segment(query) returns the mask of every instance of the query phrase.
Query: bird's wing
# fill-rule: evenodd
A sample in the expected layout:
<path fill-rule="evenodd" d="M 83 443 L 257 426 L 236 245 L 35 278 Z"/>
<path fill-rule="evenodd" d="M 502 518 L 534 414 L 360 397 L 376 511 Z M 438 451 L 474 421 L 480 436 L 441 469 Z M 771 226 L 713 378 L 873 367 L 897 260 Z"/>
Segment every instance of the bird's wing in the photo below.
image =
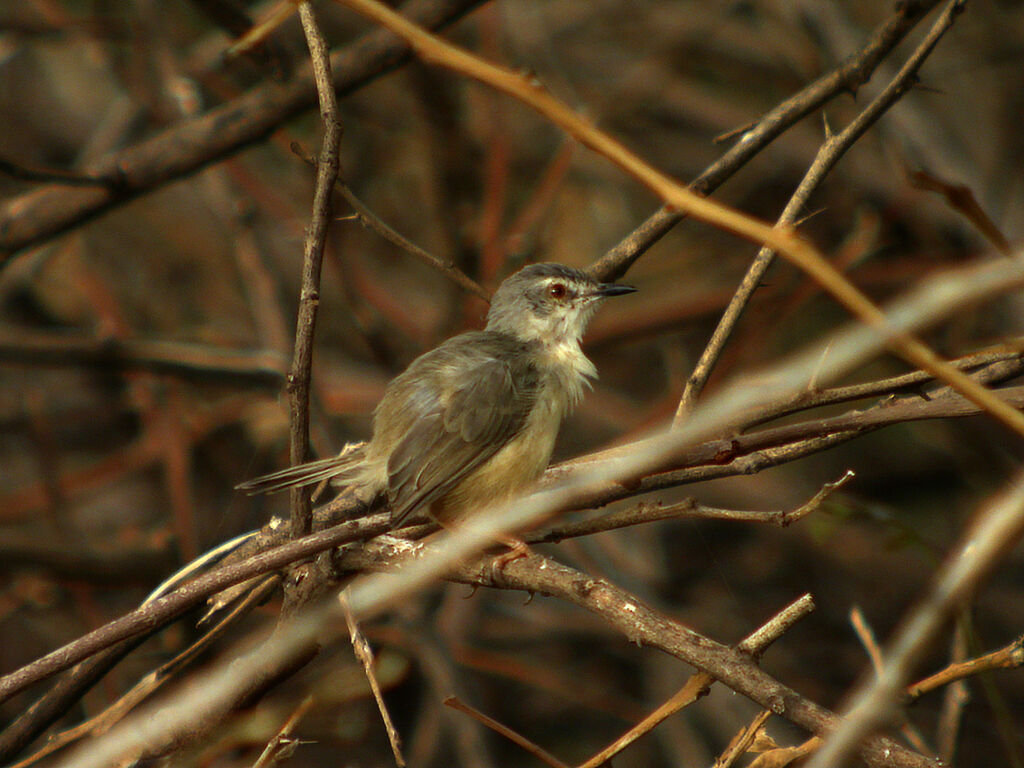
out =
<path fill-rule="evenodd" d="M 437 356 L 425 362 L 419 371 L 411 367 L 400 399 L 406 407 L 405 429 L 388 458 L 388 497 L 394 523 L 399 523 L 415 508 L 429 505 L 447 494 L 469 473 L 489 459 L 522 429 L 533 406 L 538 386 L 537 370 L 516 355 L 501 354 L 501 349 L 480 350 L 479 345 L 472 350 L 445 348 L 438 363 Z M 454 352 L 454 358 L 443 353 Z"/>

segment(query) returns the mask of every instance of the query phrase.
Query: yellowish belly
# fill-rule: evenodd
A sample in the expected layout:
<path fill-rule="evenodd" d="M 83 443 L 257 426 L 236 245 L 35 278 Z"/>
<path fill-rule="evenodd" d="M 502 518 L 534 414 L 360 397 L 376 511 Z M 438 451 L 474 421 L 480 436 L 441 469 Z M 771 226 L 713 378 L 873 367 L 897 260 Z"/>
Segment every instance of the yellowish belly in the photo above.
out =
<path fill-rule="evenodd" d="M 442 499 L 433 505 L 431 511 L 436 519 L 446 522 L 457 520 L 493 505 L 502 503 L 527 490 L 542 475 L 548 464 L 557 434 L 560 418 L 544 418 L 544 414 L 535 414 L 531 421 L 523 431 L 490 459 L 474 471 Z"/>

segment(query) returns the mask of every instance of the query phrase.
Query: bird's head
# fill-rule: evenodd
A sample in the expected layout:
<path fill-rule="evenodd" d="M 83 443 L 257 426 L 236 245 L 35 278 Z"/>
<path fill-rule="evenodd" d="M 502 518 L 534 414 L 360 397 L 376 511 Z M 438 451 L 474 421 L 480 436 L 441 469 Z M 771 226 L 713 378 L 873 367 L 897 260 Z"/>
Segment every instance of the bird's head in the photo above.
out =
<path fill-rule="evenodd" d="M 523 341 L 539 341 L 547 345 L 559 345 L 568 342 L 578 342 L 593 312 L 604 298 L 627 294 L 637 290 L 630 286 L 599 282 L 579 269 L 555 263 L 541 263 L 528 266 L 507 278 L 494 294 L 488 315 L 487 330 L 507 333 Z"/>

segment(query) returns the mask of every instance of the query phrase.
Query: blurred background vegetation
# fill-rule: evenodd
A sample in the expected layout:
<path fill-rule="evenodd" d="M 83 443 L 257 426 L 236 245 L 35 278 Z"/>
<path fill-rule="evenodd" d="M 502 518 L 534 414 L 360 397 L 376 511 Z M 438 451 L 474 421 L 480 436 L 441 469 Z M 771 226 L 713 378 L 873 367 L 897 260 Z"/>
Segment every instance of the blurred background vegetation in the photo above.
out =
<path fill-rule="evenodd" d="M 207 548 L 287 511 L 285 496 L 245 498 L 231 490 L 236 483 L 287 464 L 287 407 L 282 384 L 290 352 L 313 174 L 290 146 L 312 155 L 319 145 L 319 114 L 310 108 L 262 140 L 11 256 L 0 275 L 0 671 L 9 671 L 134 607 L 160 579 Z M 813 592 L 819 610 L 786 635 L 765 659 L 768 671 L 821 704 L 835 708 L 869 663 L 848 616 L 857 605 L 879 638 L 887 637 L 979 505 L 1014 472 L 1023 445 L 986 418 L 895 426 L 773 471 L 681 488 L 661 495 L 750 510 L 795 507 L 850 468 L 857 477 L 810 518 L 790 528 L 696 521 L 662 523 L 568 542 L 549 549 L 555 556 L 623 586 L 708 636 L 733 643 L 799 594 Z M 715 138 L 744 126 L 861 47 L 892 2 L 595 2 L 503 0 L 479 6 L 445 34 L 488 58 L 534 73 L 548 89 L 675 178 L 693 179 L 732 143 Z M 342 98 L 342 173 L 351 190 L 390 226 L 491 288 L 521 264 L 542 260 L 587 266 L 659 206 L 653 195 L 522 106 L 446 72 L 412 61 Z M 380 676 L 414 766 L 536 765 L 536 760 L 439 703 L 452 692 L 570 762 L 583 760 L 669 696 L 691 672 L 676 659 L 635 646 L 579 609 L 542 599 L 442 585 L 365 629 L 381 656 Z M 882 303 L 944 268 L 998 257 L 970 219 L 915 181 L 912 172 L 966 187 L 1008 240 L 1019 239 L 1024 222 L 1024 8 L 1019 3 L 973 0 L 922 70 L 921 82 L 854 147 L 812 199 L 802 231 L 872 298 Z M 236 33 L 217 11 L 232 7 L 257 20 L 271 7 L 262 3 L 30 0 L 0 7 L 0 161 L 0 199 L 21 201 L 43 183 L 18 170 L 76 171 L 304 66 L 309 58 L 295 17 L 250 56 L 223 57 Z M 757 248 L 699 223 L 683 222 L 639 260 L 626 277 L 641 293 L 603 308 L 586 340 L 602 378 L 562 431 L 556 460 L 635 438 L 672 418 L 685 378 Z M 331 228 L 325 260 L 313 376 L 313 444 L 321 456 L 368 434 L 370 413 L 387 381 L 414 357 L 455 332 L 480 326 L 486 305 L 349 218 Z M 214 740 L 173 757 L 181 765 L 250 765 L 298 701 L 312 690 L 318 701 L 300 727 L 299 765 L 387 765 L 390 759 L 379 718 L 349 649 L 342 645 L 227 723 Z M 756 370 L 847 321 L 846 314 L 795 268 L 778 262 L 755 297 L 709 386 Z M 777 217 L 830 126 L 844 126 L 894 72 L 922 35 L 915 29 L 855 98 L 844 94 L 784 134 L 724 186 L 715 197 L 767 221 Z M 616 758 L 615 766 L 708 765 L 757 707 L 721 687 Z M 1024 765 L 1024 676 L 1012 670 L 969 681 L 956 765 Z M 967 612 L 971 653 L 1004 645 L 1021 633 L 1022 552 L 1006 560 Z M 927 337 L 939 352 L 954 357 L 1020 336 L 1023 304 L 1013 295 L 956 316 Z M 159 635 L 118 666 L 59 725 L 60 729 L 100 710 L 195 634 L 188 620 Z M 316 9 L 331 46 L 344 47 L 369 29 L 357 15 L 325 1 Z M 932 694 L 909 712 L 933 748 L 942 694 Z M 903 364 L 885 357 L 855 374 L 861 381 L 905 371 Z M 2 706 L 3 722 L 22 711 L 43 686 Z M 780 743 L 803 738 L 776 718 L 768 729 Z M 942 644 L 922 672 L 944 666 L 951 651 Z M 271 603 L 251 623 L 273 620 Z"/>

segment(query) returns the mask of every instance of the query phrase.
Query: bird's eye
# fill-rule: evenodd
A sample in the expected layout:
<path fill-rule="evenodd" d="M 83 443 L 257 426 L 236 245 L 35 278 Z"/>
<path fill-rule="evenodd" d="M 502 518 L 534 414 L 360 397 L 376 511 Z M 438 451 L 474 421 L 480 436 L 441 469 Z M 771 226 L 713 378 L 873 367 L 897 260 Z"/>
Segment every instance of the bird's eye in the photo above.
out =
<path fill-rule="evenodd" d="M 557 300 L 560 300 L 565 298 L 567 294 L 567 287 L 562 283 L 556 283 L 551 284 L 548 288 L 548 295 Z"/>

